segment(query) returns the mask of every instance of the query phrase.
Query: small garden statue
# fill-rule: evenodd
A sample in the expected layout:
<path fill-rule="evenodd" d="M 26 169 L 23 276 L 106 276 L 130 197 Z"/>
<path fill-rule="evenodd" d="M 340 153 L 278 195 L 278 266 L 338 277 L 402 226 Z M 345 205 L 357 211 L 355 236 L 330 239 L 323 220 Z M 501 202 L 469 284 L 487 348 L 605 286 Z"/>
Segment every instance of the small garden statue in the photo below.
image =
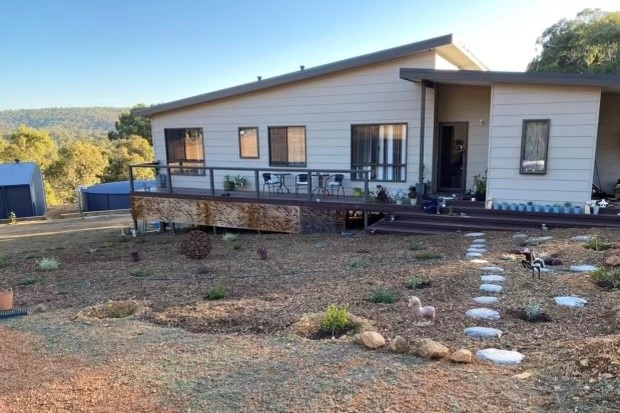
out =
<path fill-rule="evenodd" d="M 415 296 L 410 296 L 408 306 L 413 307 L 414 315 L 415 325 L 419 326 L 428 325 L 434 324 L 435 320 L 436 312 L 435 308 L 431 306 L 422 306 L 419 298 Z"/>
<path fill-rule="evenodd" d="M 539 280 L 541 278 L 540 273 L 541 275 L 541 268 L 545 268 L 545 264 L 543 259 L 536 256 L 533 250 L 527 248 L 522 251 L 522 254 L 526 257 L 521 262 L 522 266 L 526 269 L 531 270 L 533 278 L 536 272 Z M 545 224 L 542 225 L 545 226 Z"/>

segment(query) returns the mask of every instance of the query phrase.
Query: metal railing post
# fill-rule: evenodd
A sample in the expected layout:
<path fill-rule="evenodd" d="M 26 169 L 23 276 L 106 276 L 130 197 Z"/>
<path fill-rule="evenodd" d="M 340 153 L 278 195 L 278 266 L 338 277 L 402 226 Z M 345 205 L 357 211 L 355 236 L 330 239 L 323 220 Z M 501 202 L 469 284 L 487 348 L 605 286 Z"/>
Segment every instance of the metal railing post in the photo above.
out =
<path fill-rule="evenodd" d="M 210 187 L 211 191 L 211 196 L 215 196 L 215 192 L 214 173 L 214 169 L 212 168 L 208 168 L 209 174 Z"/>
<path fill-rule="evenodd" d="M 260 198 L 260 188 L 259 175 L 259 171 L 258 169 L 254 169 L 254 175 L 255 187 L 256 185 L 255 191 L 257 199 Z"/>
<path fill-rule="evenodd" d="M 308 182 L 308 188 L 307 192 L 308 201 L 312 201 L 313 188 L 312 187 L 312 170 L 308 170 L 307 176 Z"/>
<path fill-rule="evenodd" d="M 168 193 L 173 193 L 172 186 L 171 169 L 168 165 L 164 168 L 166 169 L 167 183 Z"/>

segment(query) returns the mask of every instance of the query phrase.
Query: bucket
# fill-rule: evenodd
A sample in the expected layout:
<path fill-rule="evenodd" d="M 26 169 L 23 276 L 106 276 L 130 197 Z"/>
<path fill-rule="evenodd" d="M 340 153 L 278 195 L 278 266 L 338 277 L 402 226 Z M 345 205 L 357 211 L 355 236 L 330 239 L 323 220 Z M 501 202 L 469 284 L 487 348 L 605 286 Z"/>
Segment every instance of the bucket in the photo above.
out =
<path fill-rule="evenodd" d="M 9 288 L 10 289 L 4 290 L 0 290 L 0 311 L 4 311 L 11 310 L 13 307 L 13 303 L 14 295 L 13 290 Z"/>

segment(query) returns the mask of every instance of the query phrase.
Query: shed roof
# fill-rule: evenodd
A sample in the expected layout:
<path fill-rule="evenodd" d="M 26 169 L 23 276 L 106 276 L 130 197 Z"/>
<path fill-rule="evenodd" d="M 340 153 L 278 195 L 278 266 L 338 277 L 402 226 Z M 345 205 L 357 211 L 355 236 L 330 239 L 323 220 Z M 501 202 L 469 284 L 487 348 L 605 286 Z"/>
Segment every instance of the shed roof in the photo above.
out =
<path fill-rule="evenodd" d="M 479 69 L 486 70 L 485 66 L 466 49 L 453 43 L 453 38 L 452 34 L 442 36 L 359 56 L 323 65 L 249 83 L 153 106 L 134 112 L 140 116 L 148 116 L 173 110 L 257 91 L 317 77 L 337 72 L 397 58 L 437 48 L 439 54 L 452 61 L 458 66 L 467 69 Z"/>
<path fill-rule="evenodd" d="M 17 163 L 8 163 L 0 164 L 0 187 L 8 186 L 29 185 L 32 181 L 34 174 L 38 172 L 39 168 L 36 163 L 28 162 L 21 162 Z"/>
<path fill-rule="evenodd" d="M 494 83 L 525 84 L 557 85 L 572 86 L 591 86 L 600 87 L 605 91 L 620 92 L 620 76 L 616 75 L 584 73 L 557 73 L 535 72 L 513 72 L 458 70 L 445 70 L 402 68 L 400 72 L 400 78 L 416 82 L 425 80 L 438 83 L 480 85 L 490 85 Z"/>

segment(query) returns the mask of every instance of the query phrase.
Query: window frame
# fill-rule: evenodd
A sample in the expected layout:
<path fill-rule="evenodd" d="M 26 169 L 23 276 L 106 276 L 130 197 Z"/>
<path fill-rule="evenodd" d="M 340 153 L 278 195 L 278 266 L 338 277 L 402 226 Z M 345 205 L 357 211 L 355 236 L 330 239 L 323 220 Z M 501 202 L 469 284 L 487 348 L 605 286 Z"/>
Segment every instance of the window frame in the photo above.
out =
<path fill-rule="evenodd" d="M 185 127 L 183 128 L 164 128 L 164 141 L 166 153 L 166 163 L 169 169 L 171 175 L 196 176 L 205 176 L 205 170 L 203 169 L 195 170 L 197 169 L 190 169 L 184 172 L 183 165 L 171 165 L 170 153 L 168 141 L 168 131 L 177 131 L 181 129 L 183 137 L 184 152 L 186 155 L 187 151 L 185 140 L 187 130 L 200 130 L 201 142 L 202 159 L 192 160 L 193 159 L 175 160 L 175 161 L 180 163 L 185 162 L 190 162 L 194 164 L 203 164 L 200 166 L 204 167 L 205 165 L 204 129 L 201 127 Z"/>
<path fill-rule="evenodd" d="M 350 155 L 351 163 L 350 161 L 351 170 L 356 170 L 355 166 L 360 166 L 381 167 L 388 166 L 394 168 L 402 168 L 401 179 L 397 180 L 379 179 L 373 179 L 369 175 L 369 181 L 374 182 L 397 183 L 403 183 L 407 181 L 407 146 L 409 129 L 408 122 L 389 122 L 385 123 L 375 123 L 351 124 L 350 129 Z M 403 136 L 404 141 L 402 148 L 404 155 L 404 163 L 392 164 L 375 163 L 371 164 L 355 163 L 353 161 L 354 152 L 353 139 L 353 132 L 355 127 L 374 126 L 386 126 L 389 125 L 393 125 L 405 126 L 405 132 Z M 364 181 L 364 174 L 361 169 L 360 171 L 361 178 L 357 178 L 358 173 L 352 172 L 350 176 L 351 181 Z"/>
<path fill-rule="evenodd" d="M 240 159 L 260 159 L 259 133 L 259 127 L 238 127 L 238 135 L 239 151 L 239 155 Z M 256 156 L 245 156 L 243 155 L 242 136 L 241 132 L 245 130 L 249 130 L 253 128 L 256 132 L 255 136 L 256 136 L 255 140 L 256 148 Z"/>
<path fill-rule="evenodd" d="M 306 168 L 308 155 L 307 150 L 307 130 L 305 125 L 288 125 L 284 126 L 268 126 L 268 139 L 269 161 L 269 167 L 297 167 Z M 304 162 L 291 162 L 288 158 L 288 145 L 289 141 L 288 130 L 290 128 L 303 128 L 304 134 Z M 287 131 L 287 163 L 274 163 L 272 159 L 272 135 L 271 133 L 272 129 L 281 129 L 286 127 Z"/>
<path fill-rule="evenodd" d="M 522 122 L 522 129 L 521 150 L 519 162 L 519 173 L 523 175 L 544 175 L 547 173 L 548 153 L 549 149 L 550 123 L 550 119 L 524 119 Z M 544 161 L 542 170 L 538 170 L 531 168 L 526 168 L 523 163 L 528 161 L 524 159 L 526 147 L 526 140 L 528 139 L 527 132 L 527 125 L 530 123 L 544 123 L 546 126 L 545 136 L 543 137 L 545 146 L 543 159 L 538 159 L 534 161 Z"/>

